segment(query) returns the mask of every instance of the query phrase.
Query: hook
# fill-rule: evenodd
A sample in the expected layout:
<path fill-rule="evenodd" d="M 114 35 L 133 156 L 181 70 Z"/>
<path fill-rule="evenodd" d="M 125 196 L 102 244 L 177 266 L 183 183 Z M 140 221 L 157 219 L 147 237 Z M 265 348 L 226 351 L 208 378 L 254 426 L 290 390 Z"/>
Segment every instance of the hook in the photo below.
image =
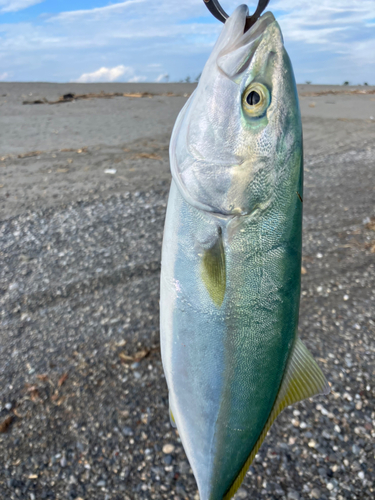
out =
<path fill-rule="evenodd" d="M 220 5 L 218 0 L 203 0 L 206 5 L 208 9 L 213 15 L 216 18 L 220 21 L 224 23 L 229 16 Z M 258 5 L 256 10 L 252 16 L 247 16 L 244 31 L 245 32 L 256 22 L 264 10 L 267 6 L 270 0 L 258 0 Z"/>

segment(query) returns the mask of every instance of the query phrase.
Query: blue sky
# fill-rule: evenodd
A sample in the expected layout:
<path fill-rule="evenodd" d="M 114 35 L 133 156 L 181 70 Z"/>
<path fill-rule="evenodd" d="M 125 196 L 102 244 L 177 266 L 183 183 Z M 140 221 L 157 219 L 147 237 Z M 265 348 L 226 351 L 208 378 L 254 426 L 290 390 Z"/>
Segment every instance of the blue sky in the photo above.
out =
<path fill-rule="evenodd" d="M 179 81 L 189 76 L 192 80 L 200 73 L 221 28 L 221 24 L 211 16 L 201 0 L 89 0 L 0 0 L 0 81 L 52 81 L 56 82 L 79 81 Z M 297 82 L 329 83 L 338 84 L 348 81 L 353 84 L 369 83 L 375 85 L 375 0 L 322 0 L 315 2 L 308 0 L 270 0 L 269 9 L 274 13 L 282 28 L 286 47 L 292 60 Z M 222 0 L 222 5 L 229 14 L 241 2 L 230 0 Z M 255 0 L 248 5 L 254 10 Z"/>

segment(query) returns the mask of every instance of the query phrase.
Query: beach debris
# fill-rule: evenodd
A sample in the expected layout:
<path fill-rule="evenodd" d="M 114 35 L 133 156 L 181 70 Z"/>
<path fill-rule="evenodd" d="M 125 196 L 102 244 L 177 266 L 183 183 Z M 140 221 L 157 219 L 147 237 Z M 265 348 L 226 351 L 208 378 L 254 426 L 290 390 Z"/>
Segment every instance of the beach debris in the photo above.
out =
<path fill-rule="evenodd" d="M 31 401 L 37 401 L 39 398 L 39 393 L 37 385 L 33 384 L 26 384 L 26 389 L 30 397 Z"/>
<path fill-rule="evenodd" d="M 20 154 L 16 157 L 21 158 L 26 158 L 31 157 L 38 156 L 44 152 L 42 151 L 31 151 L 33 152 L 28 152 Z"/>
<path fill-rule="evenodd" d="M 120 351 L 119 356 L 121 360 L 122 361 L 127 363 L 129 362 L 133 362 L 134 360 L 133 356 L 131 356 L 125 353 L 126 352 L 121 352 Z"/>
<path fill-rule="evenodd" d="M 303 92 L 299 94 L 300 96 L 305 97 L 325 96 L 328 95 L 368 95 L 375 94 L 375 89 L 355 89 L 351 90 L 325 90 L 314 92 Z"/>
<path fill-rule="evenodd" d="M 60 387 L 64 384 L 68 377 L 68 373 L 64 373 L 60 378 L 58 381 L 58 387 Z"/>
<path fill-rule="evenodd" d="M 368 222 L 366 222 L 365 227 L 370 230 L 373 231 L 375 231 L 375 217 L 371 217 L 373 218 L 370 218 Z"/>
<path fill-rule="evenodd" d="M 158 160 L 162 160 L 162 157 L 159 155 L 155 153 L 136 153 L 130 158 L 133 159 L 144 158 Z"/>
<path fill-rule="evenodd" d="M 8 415 L 0 424 L 0 433 L 6 433 L 9 429 L 9 428 L 12 423 L 14 419 L 14 416 L 12 415 Z"/>
<path fill-rule="evenodd" d="M 116 174 L 117 170 L 112 168 L 108 168 L 110 169 L 106 169 L 104 172 L 105 174 L 109 174 L 112 175 Z"/>
<path fill-rule="evenodd" d="M 161 346 L 157 345 L 151 348 L 145 348 L 139 351 L 132 355 L 125 352 L 126 351 L 121 351 L 119 354 L 120 360 L 126 363 L 140 362 L 143 359 L 148 357 L 151 353 L 159 350 Z"/>
<path fill-rule="evenodd" d="M 48 103 L 47 99 L 43 98 L 44 99 L 37 99 L 33 101 L 24 101 L 23 104 L 43 104 Z"/>
<path fill-rule="evenodd" d="M 61 96 L 55 101 L 50 101 L 45 98 L 33 100 L 26 100 L 22 103 L 26 105 L 37 104 L 58 104 L 72 102 L 78 100 L 85 100 L 98 98 L 109 99 L 116 97 L 141 98 L 151 98 L 157 96 L 165 96 L 169 97 L 180 96 L 182 95 L 171 92 L 154 94 L 149 92 L 134 92 L 122 93 L 118 92 L 106 93 L 103 91 L 99 93 L 76 94 L 72 93 L 68 93 Z"/>

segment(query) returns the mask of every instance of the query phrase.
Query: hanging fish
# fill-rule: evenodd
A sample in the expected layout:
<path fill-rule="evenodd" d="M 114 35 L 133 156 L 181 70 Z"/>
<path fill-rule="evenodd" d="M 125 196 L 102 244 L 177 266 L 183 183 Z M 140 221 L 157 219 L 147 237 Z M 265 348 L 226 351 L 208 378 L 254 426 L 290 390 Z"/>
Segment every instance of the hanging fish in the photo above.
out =
<path fill-rule="evenodd" d="M 280 28 L 271 12 L 249 19 L 247 6 L 241 4 L 227 20 L 202 73 L 198 86 L 178 116 L 171 139 L 170 153 L 172 180 L 166 216 L 162 255 L 161 290 L 161 345 L 163 365 L 168 386 L 171 421 L 177 428 L 197 482 L 201 500 L 230 499 L 237 490 L 274 420 L 286 406 L 317 394 L 328 394 L 329 387 L 324 375 L 297 334 L 300 294 L 303 178 L 302 128 L 296 87 L 292 67 L 284 46 Z"/>

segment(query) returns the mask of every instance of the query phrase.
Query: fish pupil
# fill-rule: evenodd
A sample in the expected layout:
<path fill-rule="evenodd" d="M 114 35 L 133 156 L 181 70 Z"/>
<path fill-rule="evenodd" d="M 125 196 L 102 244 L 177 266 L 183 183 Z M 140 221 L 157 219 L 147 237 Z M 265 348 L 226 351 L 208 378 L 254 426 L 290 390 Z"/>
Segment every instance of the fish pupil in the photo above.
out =
<path fill-rule="evenodd" d="M 251 106 L 258 104 L 260 101 L 260 96 L 256 91 L 252 91 L 248 94 L 247 99 L 247 103 Z"/>

